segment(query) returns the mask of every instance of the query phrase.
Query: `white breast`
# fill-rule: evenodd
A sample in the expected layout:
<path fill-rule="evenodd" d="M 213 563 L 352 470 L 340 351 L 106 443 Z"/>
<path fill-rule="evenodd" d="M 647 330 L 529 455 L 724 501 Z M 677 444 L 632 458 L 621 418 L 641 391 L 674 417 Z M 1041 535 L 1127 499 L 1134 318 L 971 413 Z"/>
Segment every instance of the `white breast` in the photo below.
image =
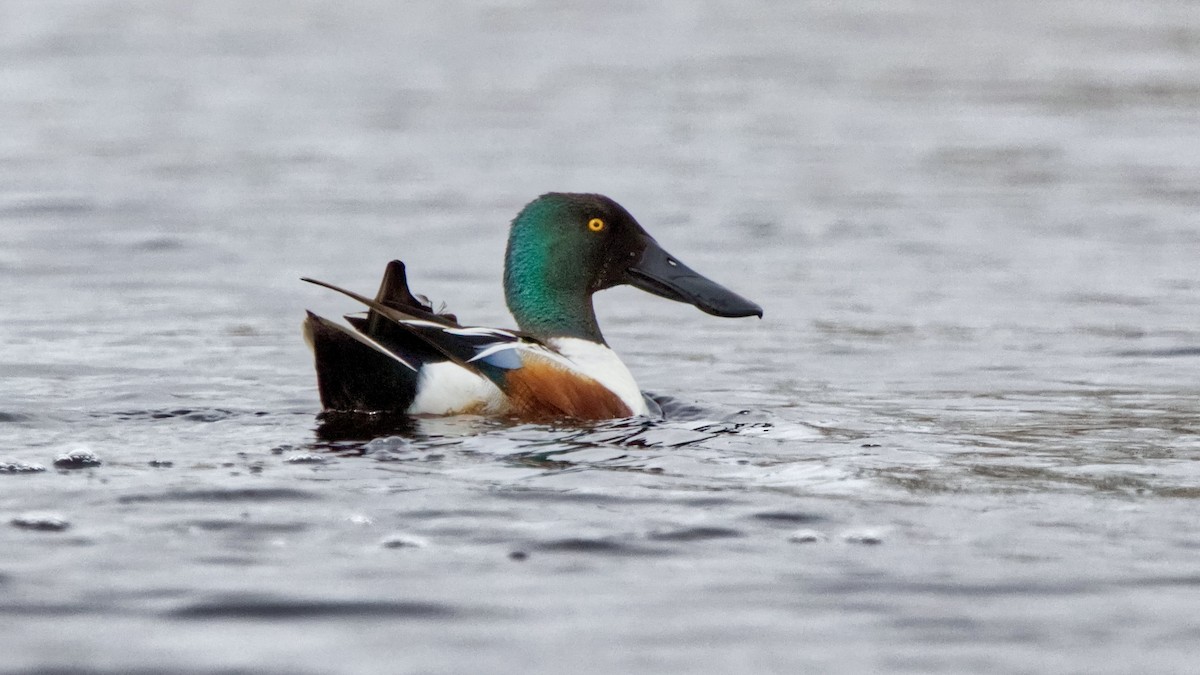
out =
<path fill-rule="evenodd" d="M 616 394 L 630 409 L 634 415 L 648 415 L 649 411 L 640 389 L 629 370 L 612 349 L 602 344 L 577 338 L 550 338 L 547 342 L 575 365 L 580 372 L 594 379 Z"/>

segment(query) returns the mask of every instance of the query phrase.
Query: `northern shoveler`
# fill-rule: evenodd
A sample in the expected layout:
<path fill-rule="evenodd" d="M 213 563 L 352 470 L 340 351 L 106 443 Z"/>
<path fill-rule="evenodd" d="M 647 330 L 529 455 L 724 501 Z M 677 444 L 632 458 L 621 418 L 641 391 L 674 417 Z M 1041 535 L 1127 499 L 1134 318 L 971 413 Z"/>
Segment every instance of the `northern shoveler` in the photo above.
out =
<path fill-rule="evenodd" d="M 602 194 L 548 193 L 527 204 L 512 222 L 506 253 L 504 279 L 506 302 L 520 330 L 461 326 L 453 315 L 438 312 L 409 292 L 403 262 L 392 261 L 374 300 L 320 281 L 303 279 L 352 297 L 370 308 L 365 316 L 346 316 L 354 330 L 309 312 L 304 325 L 305 338 L 313 349 L 322 405 L 329 411 L 393 411 L 416 415 L 480 414 L 508 415 L 527 420 L 562 418 L 597 420 L 649 414 L 650 408 L 629 370 L 603 340 L 591 302 L 594 292 L 625 283 L 668 299 L 689 303 L 712 315 L 727 317 L 763 316 L 761 307 L 695 272 L 666 252 L 623 207 Z"/>

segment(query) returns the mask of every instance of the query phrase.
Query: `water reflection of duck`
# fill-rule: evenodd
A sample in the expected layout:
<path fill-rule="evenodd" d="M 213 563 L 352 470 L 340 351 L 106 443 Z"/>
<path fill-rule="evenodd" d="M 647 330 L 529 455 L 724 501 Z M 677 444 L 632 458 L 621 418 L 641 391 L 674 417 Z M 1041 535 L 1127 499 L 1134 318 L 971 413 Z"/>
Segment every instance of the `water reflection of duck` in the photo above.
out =
<path fill-rule="evenodd" d="M 549 193 L 528 204 L 512 222 L 506 253 L 504 283 L 507 304 L 521 330 L 461 326 L 453 315 L 438 312 L 409 292 L 403 262 L 391 262 L 375 300 L 318 281 L 304 279 L 354 298 L 370 308 L 365 317 L 346 316 L 354 330 L 309 312 L 303 327 L 306 339 L 313 349 L 322 404 L 329 411 L 401 411 L 412 415 L 473 413 L 536 420 L 563 418 L 598 420 L 648 414 L 648 405 L 628 369 L 607 345 L 599 329 L 592 304 L 592 293 L 625 283 L 669 299 L 689 303 L 710 314 L 726 317 L 762 316 L 761 307 L 687 268 L 662 248 L 621 205 L 602 195 Z"/>

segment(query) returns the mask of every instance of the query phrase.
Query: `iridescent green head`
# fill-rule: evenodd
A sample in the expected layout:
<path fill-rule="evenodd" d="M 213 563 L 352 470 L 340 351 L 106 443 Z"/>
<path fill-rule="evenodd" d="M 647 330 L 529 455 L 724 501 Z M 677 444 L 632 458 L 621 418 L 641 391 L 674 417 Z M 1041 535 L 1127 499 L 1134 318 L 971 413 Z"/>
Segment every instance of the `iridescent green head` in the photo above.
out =
<path fill-rule="evenodd" d="M 525 206 L 512 223 L 507 246 L 504 281 L 506 301 L 520 328 L 538 338 L 573 337 L 604 343 L 595 317 L 591 297 L 596 291 L 627 283 L 667 298 L 692 304 L 708 313 L 725 317 L 762 316 L 762 308 L 690 270 L 660 247 L 625 209 L 604 195 L 549 192 Z"/>

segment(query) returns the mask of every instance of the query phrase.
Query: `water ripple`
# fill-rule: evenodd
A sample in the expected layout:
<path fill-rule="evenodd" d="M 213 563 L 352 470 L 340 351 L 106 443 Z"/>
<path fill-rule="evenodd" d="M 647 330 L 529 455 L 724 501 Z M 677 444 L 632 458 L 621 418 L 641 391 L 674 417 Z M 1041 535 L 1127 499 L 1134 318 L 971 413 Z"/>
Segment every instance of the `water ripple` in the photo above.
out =
<path fill-rule="evenodd" d="M 297 500 L 303 501 L 321 499 L 318 493 L 291 488 L 276 487 L 274 488 L 249 488 L 181 490 L 158 493 L 122 495 L 118 499 L 118 503 L 193 502 L 267 502 Z"/>
<path fill-rule="evenodd" d="M 666 550 L 641 546 L 626 542 L 609 539 L 570 537 L 540 542 L 533 548 L 540 551 L 553 552 L 564 552 L 609 555 L 632 556 L 660 556 L 670 554 Z"/>
<path fill-rule="evenodd" d="M 416 601 L 298 599 L 266 596 L 259 597 L 227 596 L 186 604 L 165 612 L 167 618 L 197 620 L 221 619 L 281 621 L 301 619 L 310 620 L 372 618 L 433 620 L 453 618 L 463 611 L 446 604 Z"/>

